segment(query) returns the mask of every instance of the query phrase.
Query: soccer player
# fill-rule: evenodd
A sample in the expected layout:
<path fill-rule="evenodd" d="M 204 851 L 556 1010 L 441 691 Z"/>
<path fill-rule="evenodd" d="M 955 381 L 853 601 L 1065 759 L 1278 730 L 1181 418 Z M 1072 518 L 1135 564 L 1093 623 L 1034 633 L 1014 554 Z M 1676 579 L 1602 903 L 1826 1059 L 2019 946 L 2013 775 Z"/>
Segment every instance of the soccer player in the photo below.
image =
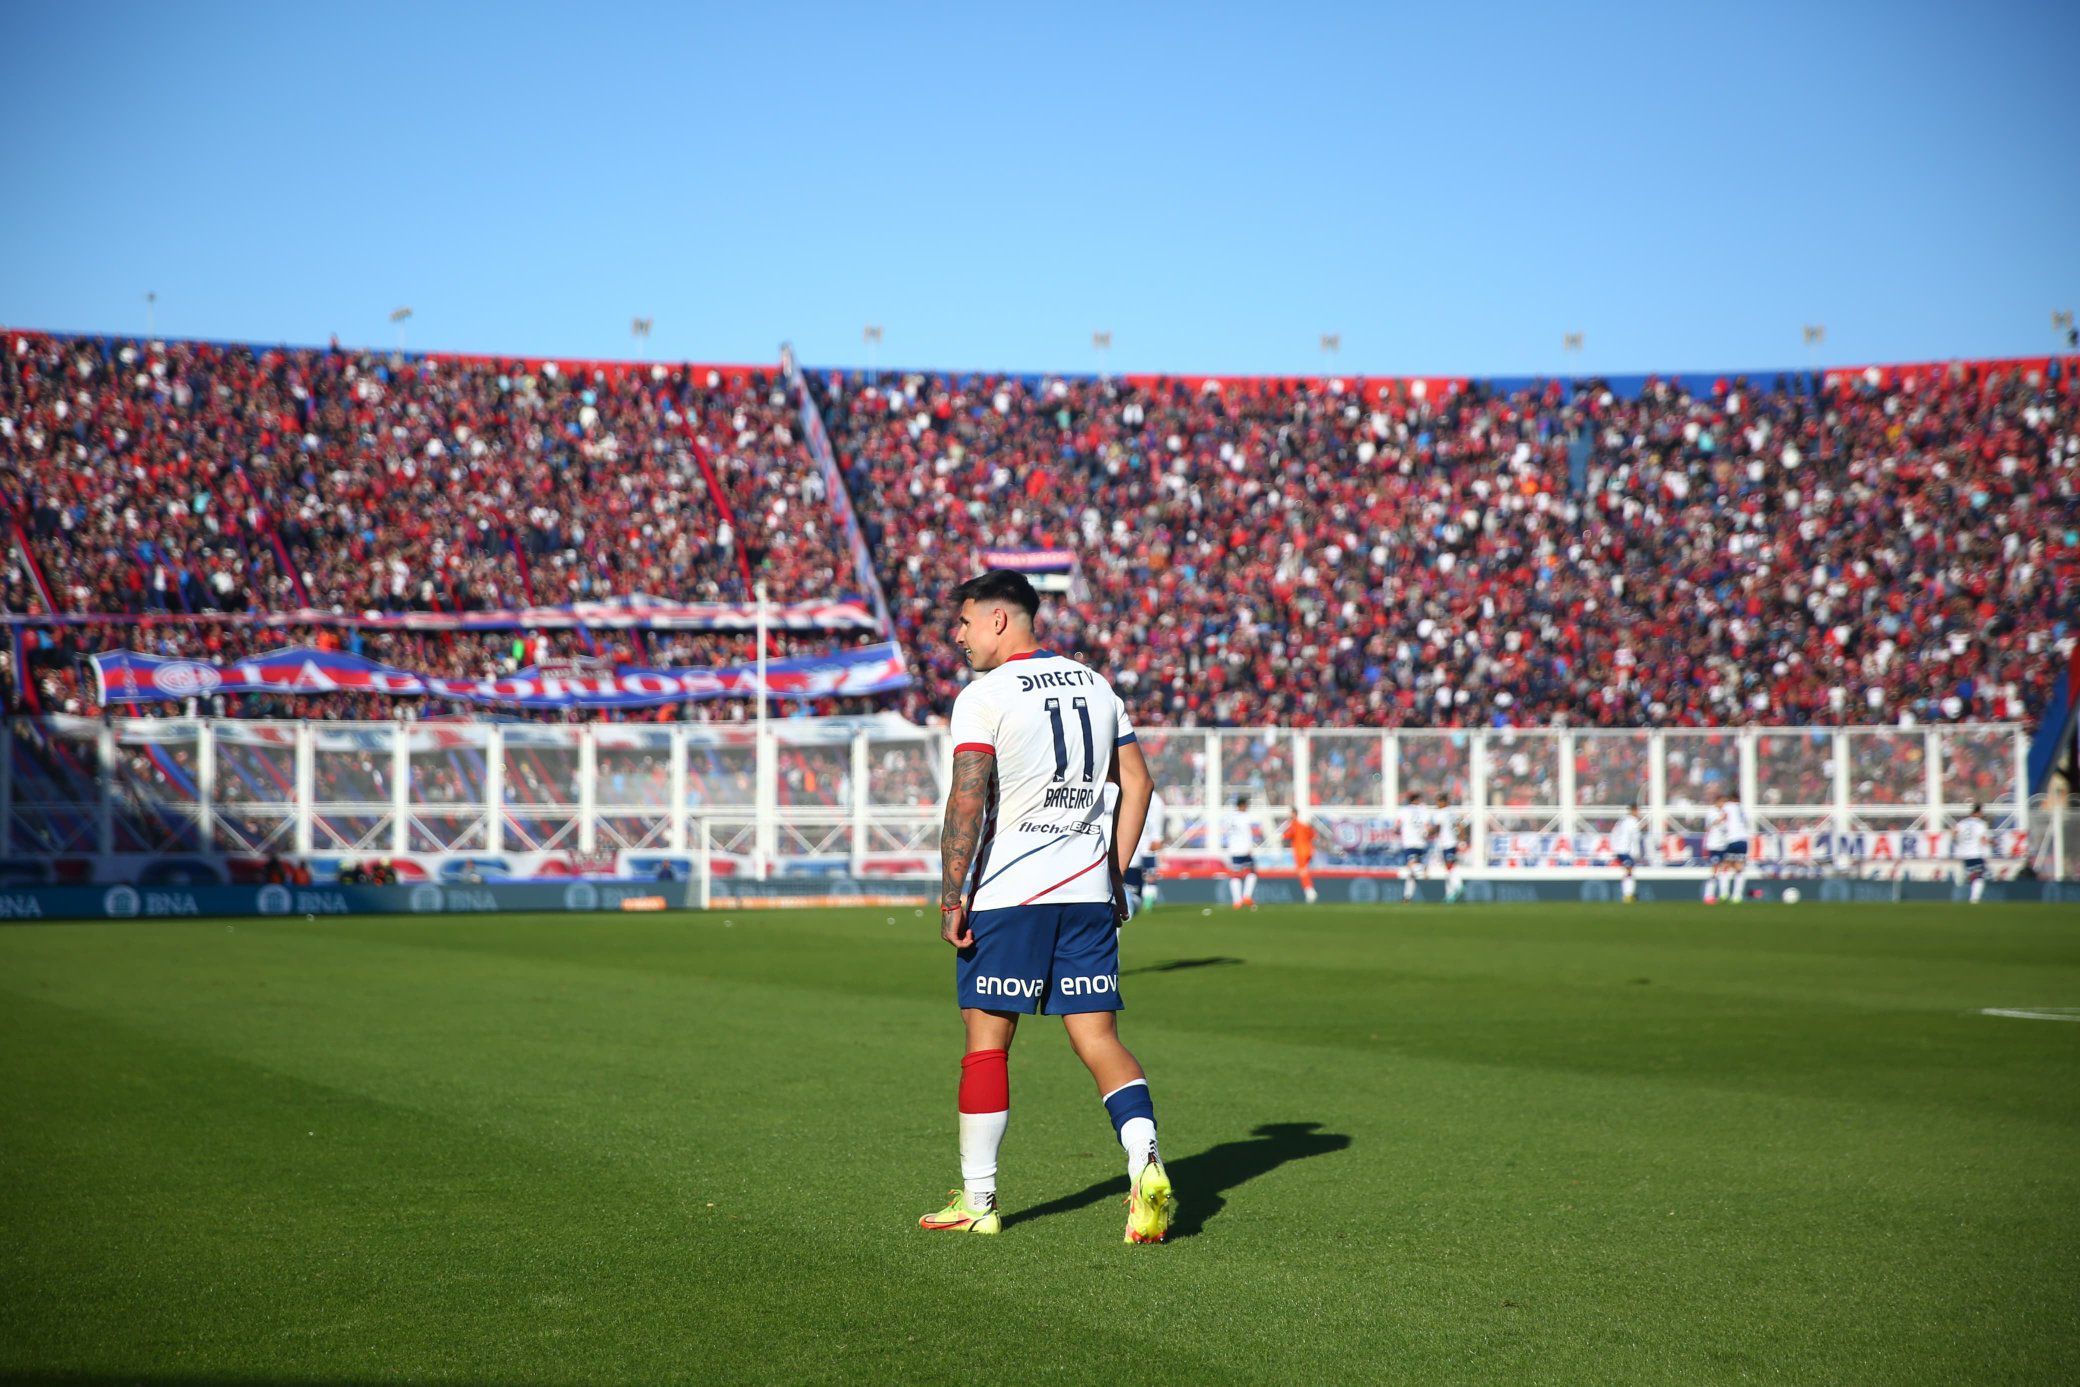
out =
<path fill-rule="evenodd" d="M 1431 833 L 1431 821 L 1418 793 L 1411 791 L 1396 818 L 1401 851 L 1403 880 L 1403 899 L 1405 903 L 1416 899 L 1416 880 L 1424 871 Z"/>
<path fill-rule="evenodd" d="M 1130 919 L 1155 907 L 1158 901 L 1158 854 L 1161 850 L 1164 827 L 1164 804 L 1159 794 L 1152 792 L 1145 822 L 1124 877 Z"/>
<path fill-rule="evenodd" d="M 1305 820 L 1299 807 L 1296 803 L 1291 808 L 1291 815 L 1282 833 L 1282 840 L 1290 844 L 1299 881 L 1303 888 L 1305 900 L 1310 904 L 1318 902 L 1318 894 L 1313 883 L 1311 869 L 1316 831 L 1314 827 Z"/>
<path fill-rule="evenodd" d="M 1990 838 L 1990 830 L 1984 818 L 1981 805 L 1974 803 L 1968 815 L 1953 826 L 1953 848 L 1969 887 L 1969 903 L 1981 903 L 1987 872 Z"/>
<path fill-rule="evenodd" d="M 1229 868 L 1228 882 L 1234 909 L 1255 909 L 1254 892 L 1258 877 L 1254 853 L 1261 839 L 1261 831 L 1248 813 L 1248 796 L 1237 796 L 1234 814 L 1228 817 L 1223 826 L 1222 841 Z"/>
<path fill-rule="evenodd" d="M 955 760 L 942 829 L 942 938 L 957 950 L 956 985 L 966 1036 L 958 1100 L 962 1188 L 951 1192 L 949 1205 L 919 1220 L 926 1230 L 994 1234 L 1000 1231 L 996 1183 L 999 1148 L 1008 1123 L 1008 1054 L 1021 1014 L 1061 1015 L 1071 1046 L 1091 1074 L 1126 1157 L 1129 1180 L 1125 1241 L 1160 1242 L 1174 1213 L 1172 1185 L 1160 1159 L 1153 1105 L 1143 1069 L 1117 1037 L 1118 985 L 1117 923 L 1125 913 L 1123 873 L 1145 822 L 1153 784 L 1123 704 L 1103 674 L 1040 647 L 1034 628 L 1040 598 L 1023 574 L 994 570 L 955 587 L 955 642 L 978 675 L 957 696 L 951 718 Z M 1117 819 L 1106 810 L 1106 783 L 1118 786 Z"/>
<path fill-rule="evenodd" d="M 1704 845 L 1709 867 L 1703 890 L 1703 904 L 1708 905 L 1716 903 L 1720 892 L 1726 856 L 1726 824 L 1722 808 L 1715 807 L 1707 811 Z"/>
<path fill-rule="evenodd" d="M 1632 904 L 1636 899 L 1635 867 L 1643 852 L 1643 823 L 1636 804 L 1628 806 L 1624 814 L 1616 823 L 1612 832 L 1613 855 L 1622 870 L 1622 901 Z"/>
<path fill-rule="evenodd" d="M 1722 888 L 1722 897 L 1730 903 L 1739 903 L 1744 899 L 1747 876 L 1750 830 L 1744 807 L 1735 796 L 1729 794 L 1722 797 L 1720 811 L 1724 839 L 1722 861 L 1727 881 Z"/>
<path fill-rule="evenodd" d="M 1457 866 L 1462 840 L 1459 819 L 1446 793 L 1441 791 L 1436 795 L 1432 815 L 1434 840 L 1445 875 L 1445 904 L 1456 903 L 1463 897 L 1463 883 Z"/>

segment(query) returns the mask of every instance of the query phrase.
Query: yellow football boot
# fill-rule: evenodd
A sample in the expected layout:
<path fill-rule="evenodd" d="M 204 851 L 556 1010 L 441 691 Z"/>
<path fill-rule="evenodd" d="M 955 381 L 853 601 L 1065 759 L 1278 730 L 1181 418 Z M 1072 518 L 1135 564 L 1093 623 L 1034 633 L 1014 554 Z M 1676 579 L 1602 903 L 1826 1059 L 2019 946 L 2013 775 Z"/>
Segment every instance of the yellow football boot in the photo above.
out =
<path fill-rule="evenodd" d="M 949 1190 L 950 1202 L 945 1208 L 922 1216 L 918 1226 L 927 1231 L 943 1231 L 993 1235 L 1000 1232 L 1001 1220 L 992 1197 L 985 1207 L 975 1208 L 967 1204 L 964 1189 Z"/>
<path fill-rule="evenodd" d="M 1174 1214 L 1175 1204 L 1172 1183 L 1160 1160 L 1151 1160 L 1134 1180 L 1127 1201 L 1128 1210 L 1124 1241 L 1131 1243 L 1158 1243 L 1164 1240 Z"/>

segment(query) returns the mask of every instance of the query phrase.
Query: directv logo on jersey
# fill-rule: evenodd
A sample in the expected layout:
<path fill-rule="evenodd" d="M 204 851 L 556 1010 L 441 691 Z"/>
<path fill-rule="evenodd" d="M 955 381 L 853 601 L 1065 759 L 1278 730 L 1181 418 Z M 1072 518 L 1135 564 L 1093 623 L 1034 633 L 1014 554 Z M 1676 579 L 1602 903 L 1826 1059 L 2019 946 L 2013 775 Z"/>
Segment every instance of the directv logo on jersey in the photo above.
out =
<path fill-rule="evenodd" d="M 1080 686 L 1095 682 L 1095 677 L 1090 671 L 1082 669 L 1073 669 L 1063 671 L 1032 674 L 1021 673 L 1017 675 L 1021 692 L 1030 692 L 1036 689 Z"/>
<path fill-rule="evenodd" d="M 1090 787 L 1059 786 L 1048 789 L 1045 793 L 1043 807 L 1049 809 L 1064 808 L 1081 810 L 1089 808 L 1095 802 L 1096 790 Z"/>

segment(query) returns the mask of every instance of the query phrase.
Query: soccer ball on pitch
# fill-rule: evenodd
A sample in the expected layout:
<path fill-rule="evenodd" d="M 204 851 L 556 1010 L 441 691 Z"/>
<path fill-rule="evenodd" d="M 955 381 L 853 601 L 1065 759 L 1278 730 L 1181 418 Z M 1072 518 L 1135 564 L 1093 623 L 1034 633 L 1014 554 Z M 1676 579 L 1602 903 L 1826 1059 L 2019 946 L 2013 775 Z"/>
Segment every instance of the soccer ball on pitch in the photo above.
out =
<path fill-rule="evenodd" d="M 1781 900 L 1785 905 L 1795 905 L 1800 901 L 1801 895 L 1797 887 L 1786 887 L 1782 893 Z"/>

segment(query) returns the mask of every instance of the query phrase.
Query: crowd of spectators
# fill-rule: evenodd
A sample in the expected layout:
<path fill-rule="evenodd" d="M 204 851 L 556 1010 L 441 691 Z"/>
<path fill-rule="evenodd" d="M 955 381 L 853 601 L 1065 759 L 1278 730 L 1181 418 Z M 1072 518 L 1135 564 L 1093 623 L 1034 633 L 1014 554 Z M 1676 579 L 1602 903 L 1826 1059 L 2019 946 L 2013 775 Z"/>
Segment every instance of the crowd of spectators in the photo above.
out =
<path fill-rule="evenodd" d="M 2070 362 L 2044 373 L 1966 365 L 1946 372 L 1681 385 L 1419 389 L 1408 383 L 821 376 L 812 382 L 919 685 L 886 705 L 924 721 L 944 714 L 963 677 L 942 597 L 988 550 L 1069 550 L 1077 560 L 1070 593 L 1047 612 L 1048 642 L 1104 665 L 1145 724 L 1459 727 L 1791 725 L 2024 718 L 2040 701 L 2053 654 L 2067 648 L 2080 549 L 2080 416 Z M 298 644 L 345 650 L 431 676 L 498 676 L 543 658 L 663 665 L 748 661 L 742 634 L 449 633 L 189 621 L 211 612 L 464 612 L 649 594 L 665 602 L 747 601 L 755 577 L 780 601 L 831 599 L 854 583 L 786 384 L 773 372 L 437 359 L 7 334 L 0 352 L 0 472 L 11 530 L 0 596 L 8 611 L 142 614 L 131 626 L 30 626 L 0 661 L 9 706 L 98 713 L 83 659 L 107 647 L 218 661 Z M 176 710 L 341 719 L 454 713 L 448 702 L 330 694 L 222 699 Z M 736 705 L 693 705 L 631 714 L 636 720 L 744 715 Z M 775 634 L 775 659 L 860 639 Z"/>
<path fill-rule="evenodd" d="M 818 470 L 809 462 L 790 395 L 776 373 L 651 366 L 566 370 L 549 363 L 394 358 L 368 353 L 73 339 L 9 332 L 0 351 L 0 459 L 12 521 L 42 570 L 50 603 L 61 611 L 161 615 L 266 612 L 458 612 L 555 605 L 642 594 L 673 604 L 751 601 L 753 580 L 764 580 L 774 601 L 828 600 L 850 587 Z M 30 691 L 53 710 L 95 711 L 79 657 L 110 646 L 218 658 L 299 643 L 286 631 L 170 623 L 145 628 L 33 629 L 28 645 Z M 347 647 L 433 675 L 497 673 L 513 637 L 397 639 L 343 634 Z M 653 645 L 645 662 L 726 663 L 753 658 L 749 636 L 674 637 Z M 2 599 L 14 613 L 45 610 L 19 545 L 11 543 Z M 410 712 L 409 703 L 341 695 L 322 702 L 332 717 Z M 304 714 L 305 701 L 239 699 L 236 712 Z M 10 668 L 10 704 L 21 706 L 24 690 Z"/>
<path fill-rule="evenodd" d="M 1109 668 L 1140 719 L 1175 725 L 1581 726 L 1846 723 L 2021 718 L 2040 702 L 2055 650 L 2068 649 L 2080 550 L 2080 419 L 2071 364 L 2037 375 L 1969 366 L 1930 375 L 1719 381 L 1706 391 L 1653 383 L 1632 399 L 1602 387 L 1422 391 L 1353 381 L 1254 385 L 924 376 L 818 378 L 814 390 L 862 513 L 901 635 L 928 679 L 916 702 L 943 710 L 962 678 L 940 598 L 988 550 L 1072 549 L 1078 561 L 1072 595 L 1049 613 L 1048 640 Z"/>

